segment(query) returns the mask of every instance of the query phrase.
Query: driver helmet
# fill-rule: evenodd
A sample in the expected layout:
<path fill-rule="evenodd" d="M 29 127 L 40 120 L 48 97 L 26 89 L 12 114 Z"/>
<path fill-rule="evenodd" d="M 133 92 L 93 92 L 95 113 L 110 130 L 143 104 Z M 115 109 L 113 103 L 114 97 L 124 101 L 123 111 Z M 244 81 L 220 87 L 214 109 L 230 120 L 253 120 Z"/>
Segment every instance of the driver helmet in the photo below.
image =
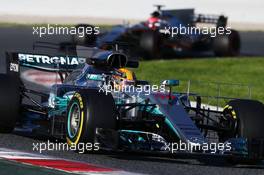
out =
<path fill-rule="evenodd" d="M 160 16 L 160 12 L 156 11 L 155 10 L 152 14 L 151 12 L 151 17 L 154 17 L 159 18 Z"/>
<path fill-rule="evenodd" d="M 160 26 L 160 21 L 161 23 L 160 16 L 160 12 L 156 11 L 155 10 L 152 14 L 151 12 L 151 16 L 148 20 L 147 23 L 149 28 L 154 29 L 155 29 Z"/>
<path fill-rule="evenodd" d="M 125 68 L 120 68 L 119 70 L 118 68 L 118 73 L 119 71 L 120 75 L 115 75 L 113 76 L 114 82 L 114 87 L 117 88 L 122 88 L 126 86 L 132 85 L 135 86 L 136 80 L 136 78 L 135 73 L 130 70 L 129 70 Z"/>

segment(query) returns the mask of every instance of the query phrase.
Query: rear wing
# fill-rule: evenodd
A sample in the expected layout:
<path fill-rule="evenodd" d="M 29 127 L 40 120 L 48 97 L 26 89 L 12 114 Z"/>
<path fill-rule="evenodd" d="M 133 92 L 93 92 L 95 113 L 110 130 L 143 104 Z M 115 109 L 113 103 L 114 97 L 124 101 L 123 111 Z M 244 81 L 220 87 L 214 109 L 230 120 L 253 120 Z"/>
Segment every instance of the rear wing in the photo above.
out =
<path fill-rule="evenodd" d="M 20 72 L 20 67 L 27 67 L 36 69 L 44 71 L 57 72 L 70 72 L 76 69 L 81 68 L 84 64 L 88 64 L 93 65 L 97 67 L 110 68 L 118 68 L 127 67 L 134 68 L 138 67 L 138 61 L 128 61 L 127 56 L 121 53 L 109 51 L 99 50 L 89 55 L 89 50 L 85 49 L 83 53 L 80 53 L 84 56 L 90 56 L 87 58 L 80 56 L 67 56 L 63 55 L 55 56 L 27 53 L 14 53 L 6 52 L 6 60 L 7 72 Z M 91 49 L 94 51 L 96 49 Z"/>
<path fill-rule="evenodd" d="M 173 9 L 171 10 L 162 10 L 162 12 L 165 16 L 169 16 L 171 15 L 175 17 L 183 23 L 183 24 L 188 25 L 194 25 L 197 23 L 215 24 L 218 27 L 226 27 L 228 18 L 226 16 L 220 15 L 195 14 L 195 10 L 193 9 Z"/>
<path fill-rule="evenodd" d="M 200 23 L 215 24 L 217 28 L 218 27 L 226 27 L 228 18 L 226 16 L 222 15 L 218 16 L 220 15 L 210 15 L 200 14 L 196 14 L 193 19 L 195 23 Z"/>
<path fill-rule="evenodd" d="M 20 67 L 27 67 L 37 69 L 44 71 L 57 72 L 70 72 L 76 69 L 80 68 L 85 64 L 89 64 L 97 67 L 110 68 L 121 68 L 125 67 L 136 68 L 139 66 L 137 61 L 128 60 L 127 54 L 120 53 L 118 49 L 113 51 L 109 50 L 104 50 L 93 47 L 87 47 L 69 44 L 70 43 L 60 43 L 60 44 L 45 42 L 37 42 L 33 44 L 33 49 L 38 48 L 54 49 L 60 51 L 66 52 L 66 55 L 60 54 L 62 55 L 46 55 L 35 53 L 6 52 L 6 60 L 7 72 L 19 72 Z M 75 56 L 71 56 L 68 51 L 72 51 L 70 53 Z"/>
<path fill-rule="evenodd" d="M 70 72 L 80 67 L 84 64 L 86 63 L 86 58 L 82 58 L 75 56 L 64 56 L 66 55 L 52 56 L 39 54 L 25 53 L 14 53 L 6 52 L 6 60 L 7 72 L 19 72 L 21 66 L 23 67 L 27 67 L 41 70 L 45 71 L 58 72 Z"/>

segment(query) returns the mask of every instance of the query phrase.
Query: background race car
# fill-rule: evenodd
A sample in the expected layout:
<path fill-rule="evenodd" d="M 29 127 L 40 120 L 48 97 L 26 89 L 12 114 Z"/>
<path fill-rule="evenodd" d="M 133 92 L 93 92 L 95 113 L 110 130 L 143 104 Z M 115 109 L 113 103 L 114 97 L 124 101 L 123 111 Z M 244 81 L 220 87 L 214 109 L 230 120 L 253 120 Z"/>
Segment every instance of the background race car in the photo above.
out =
<path fill-rule="evenodd" d="M 159 58 L 163 56 L 169 56 L 173 57 L 178 56 L 188 56 L 192 55 L 197 56 L 201 55 L 201 53 L 212 52 L 217 56 L 235 56 L 239 55 L 240 49 L 240 37 L 238 32 L 227 26 L 227 17 L 222 15 L 213 15 L 195 14 L 193 9 L 178 9 L 168 10 L 160 9 L 163 7 L 158 4 L 157 9 L 158 10 L 153 12 L 148 20 L 131 26 L 127 25 L 121 25 L 115 26 L 108 31 L 101 33 L 101 35 L 97 35 L 95 29 L 92 34 L 86 34 L 84 37 L 79 35 L 74 35 L 72 43 L 89 46 L 94 45 L 100 48 L 109 49 L 108 42 L 124 42 L 129 43 L 130 48 L 125 50 L 128 54 L 140 56 L 144 58 Z M 80 24 L 75 27 L 79 30 L 83 30 L 88 27 L 95 28 L 94 26 L 86 24 Z M 203 28 L 201 24 L 208 24 Z"/>

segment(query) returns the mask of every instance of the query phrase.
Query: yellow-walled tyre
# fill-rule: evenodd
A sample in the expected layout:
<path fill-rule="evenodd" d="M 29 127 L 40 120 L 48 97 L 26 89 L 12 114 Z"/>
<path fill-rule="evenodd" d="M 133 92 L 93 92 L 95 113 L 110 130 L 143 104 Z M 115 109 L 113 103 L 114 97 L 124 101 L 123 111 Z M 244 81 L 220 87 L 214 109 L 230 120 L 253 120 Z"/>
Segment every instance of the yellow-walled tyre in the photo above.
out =
<path fill-rule="evenodd" d="M 264 149 L 264 145 L 259 144 L 255 144 L 262 140 L 264 140 L 263 123 L 264 125 L 264 106 L 261 102 L 254 100 L 247 100 L 235 99 L 237 100 L 232 100 L 228 103 L 223 112 L 228 117 L 229 117 L 233 118 L 236 124 L 234 125 L 233 126 L 233 131 L 226 133 L 225 134 L 225 138 L 245 138 L 247 141 L 248 153 L 248 157 L 246 158 L 249 158 L 250 162 L 258 162 L 264 155 L 264 151 L 261 156 L 260 150 Z"/>
<path fill-rule="evenodd" d="M 264 138 L 263 126 L 264 118 L 264 106 L 261 102 L 254 100 L 243 100 L 237 99 L 239 100 L 232 100 L 228 103 L 227 108 L 224 109 L 224 115 L 226 115 L 230 114 L 230 117 L 235 118 L 233 119 L 237 121 L 236 129 L 235 127 L 235 132 L 233 132 L 231 136 L 236 137 L 242 137 L 251 139 L 254 138 Z"/>
<path fill-rule="evenodd" d="M 86 90 L 81 90 L 75 93 L 68 105 L 67 111 L 66 126 L 66 137 L 68 145 L 88 144 L 94 144 L 95 140 L 95 136 L 96 128 L 100 128 L 116 130 L 116 126 L 115 105 L 114 100 L 111 94 L 105 95 L 104 93 L 100 93 L 95 89 L 88 89 Z"/>

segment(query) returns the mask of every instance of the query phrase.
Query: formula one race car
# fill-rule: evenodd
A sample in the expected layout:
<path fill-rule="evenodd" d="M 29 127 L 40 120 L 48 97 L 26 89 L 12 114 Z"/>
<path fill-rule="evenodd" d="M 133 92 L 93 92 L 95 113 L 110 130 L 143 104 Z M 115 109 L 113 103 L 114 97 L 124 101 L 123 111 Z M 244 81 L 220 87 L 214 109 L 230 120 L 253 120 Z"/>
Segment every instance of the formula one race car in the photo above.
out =
<path fill-rule="evenodd" d="M 49 136 L 65 140 L 70 145 L 85 143 L 99 143 L 101 149 L 125 151 L 140 151 L 170 153 L 181 152 L 195 154 L 214 154 L 226 156 L 237 156 L 254 160 L 261 160 L 264 155 L 264 144 L 263 121 L 264 107 L 262 103 L 254 100 L 242 99 L 231 99 L 221 111 L 202 108 L 202 97 L 196 94 L 172 92 L 172 87 L 179 85 L 179 80 L 164 80 L 160 86 L 150 85 L 147 81 L 137 80 L 135 74 L 126 68 L 138 68 L 138 61 L 128 61 L 127 56 L 117 51 L 108 51 L 95 48 L 80 47 L 77 56 L 51 56 L 38 54 L 18 53 L 7 53 L 7 74 L 0 74 L 0 115 L 0 126 L 1 132 L 11 132 L 16 126 L 20 131 L 26 130 L 34 134 L 45 134 Z M 34 68 L 39 70 L 56 72 L 60 75 L 61 83 L 53 85 L 49 94 L 33 90 L 25 86 L 18 76 L 22 67 Z M 191 96 L 196 98 L 196 105 L 191 105 Z M 41 97 L 40 103 L 32 95 Z M 180 149 L 183 144 L 188 145 Z M 212 132 L 215 137 L 212 139 Z"/>
<path fill-rule="evenodd" d="M 103 49 L 108 49 L 107 42 L 126 42 L 130 44 L 130 48 L 125 51 L 134 56 L 140 56 L 144 58 L 158 58 L 162 56 L 171 56 L 192 55 L 196 56 L 206 52 L 212 52 L 213 51 L 216 56 L 235 56 L 239 54 L 240 50 L 240 37 L 238 32 L 227 26 L 227 17 L 223 16 L 198 14 L 194 14 L 194 9 L 187 9 L 165 10 L 161 9 L 162 6 L 157 5 L 158 9 L 152 13 L 150 18 L 146 21 L 131 26 L 125 25 L 114 26 L 110 31 L 103 32 L 99 35 L 93 34 L 99 31 L 90 34 L 82 35 L 78 34 L 73 36 L 73 43 L 80 45 L 84 45 L 89 46 L 93 45 Z M 80 31 L 85 29 L 85 27 L 89 27 L 96 28 L 91 25 L 80 24 L 75 27 Z M 206 26 L 201 27 L 201 24 L 206 24 Z M 211 27 L 207 25 L 213 25 Z"/>

